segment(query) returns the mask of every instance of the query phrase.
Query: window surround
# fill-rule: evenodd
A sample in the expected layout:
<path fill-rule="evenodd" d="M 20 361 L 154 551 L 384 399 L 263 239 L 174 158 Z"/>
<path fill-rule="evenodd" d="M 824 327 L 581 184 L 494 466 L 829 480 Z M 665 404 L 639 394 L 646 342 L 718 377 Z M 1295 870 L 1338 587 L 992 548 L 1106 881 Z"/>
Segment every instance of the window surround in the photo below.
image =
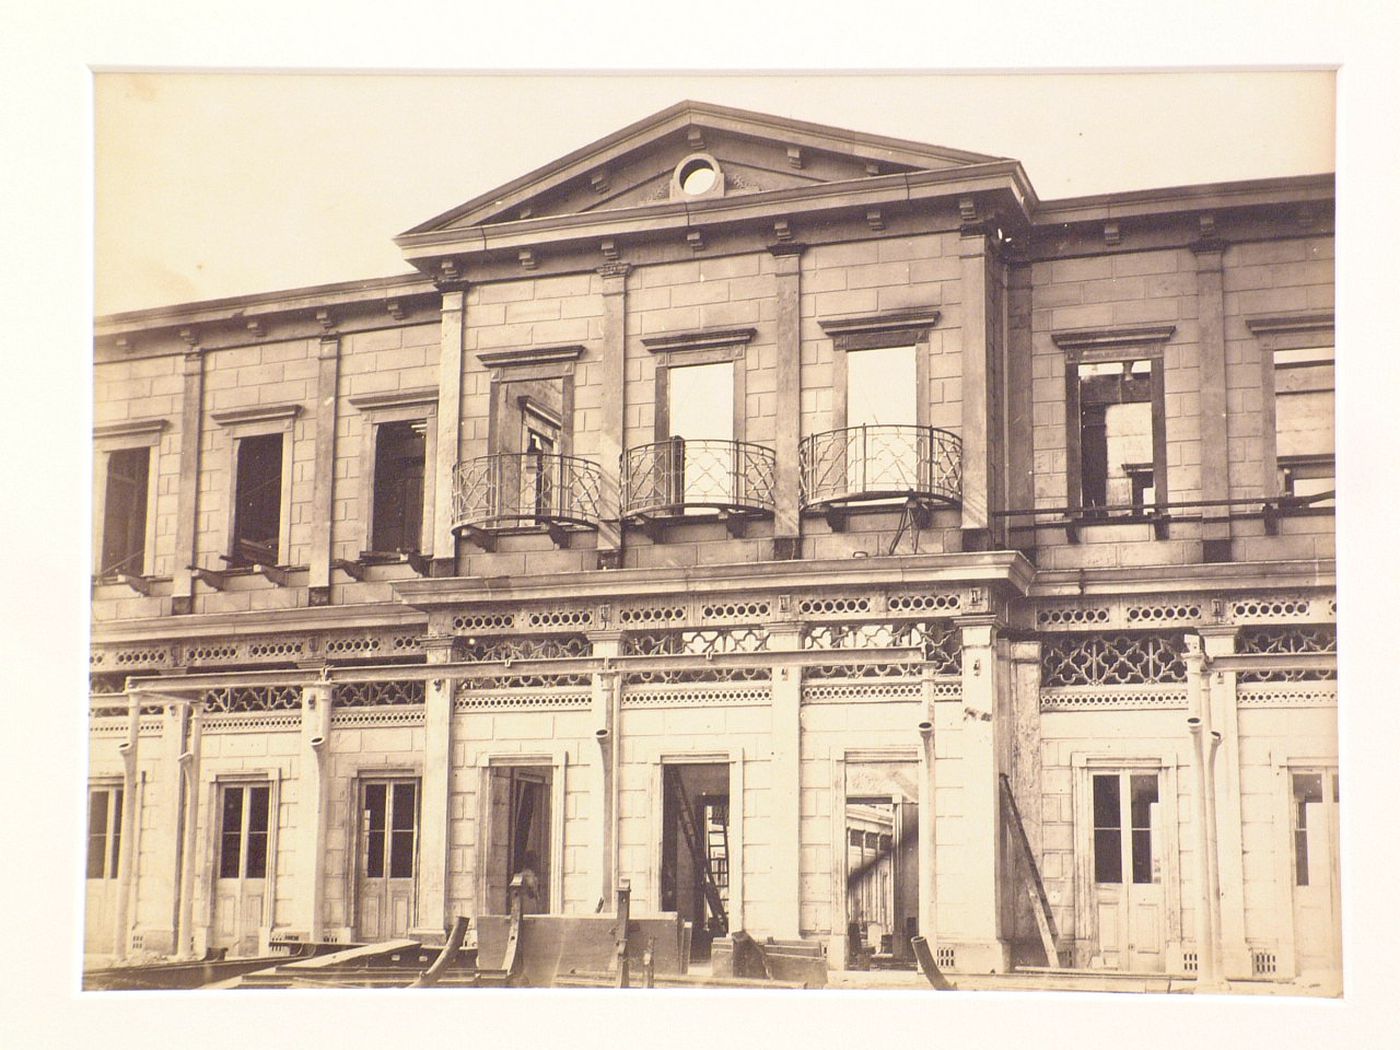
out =
<path fill-rule="evenodd" d="M 350 397 L 350 403 L 363 417 L 361 441 L 358 495 L 360 511 L 360 551 L 370 551 L 374 534 L 375 469 L 380 426 L 384 424 L 424 420 L 426 424 L 424 453 L 423 510 L 420 545 L 427 549 L 418 552 L 428 558 L 432 555 L 432 522 L 435 504 L 437 427 L 438 392 L 436 387 Z"/>
<path fill-rule="evenodd" d="M 929 426 L 930 332 L 941 320 L 941 311 L 930 307 L 921 307 L 872 314 L 820 320 L 819 324 L 833 344 L 832 401 L 832 429 L 839 430 L 848 427 L 848 364 L 846 354 L 854 351 L 912 346 L 914 350 L 916 386 L 916 419 L 912 422 L 919 426 Z"/>
<path fill-rule="evenodd" d="M 100 572 L 105 529 L 106 495 L 110 455 L 115 452 L 145 447 L 149 448 L 146 523 L 143 557 L 143 576 L 154 576 L 160 450 L 161 440 L 171 423 L 166 418 L 149 418 L 94 426 L 93 527 L 92 565 L 94 573 Z"/>
<path fill-rule="evenodd" d="M 642 337 L 643 346 L 655 357 L 655 392 L 653 441 L 659 444 L 671 438 L 669 412 L 669 369 L 674 368 L 733 362 L 732 441 L 745 441 L 746 425 L 746 379 L 748 346 L 756 333 L 755 328 L 708 328 L 679 333 Z"/>
<path fill-rule="evenodd" d="M 1274 352 L 1329 346 L 1335 350 L 1335 319 L 1333 311 L 1306 311 L 1275 315 L 1246 317 L 1245 324 L 1257 340 L 1260 348 L 1261 428 L 1263 491 L 1267 497 L 1283 496 L 1277 450 L 1276 383 L 1274 361 Z"/>
<path fill-rule="evenodd" d="M 257 406 L 210 413 L 214 422 L 230 432 L 224 554 L 234 556 L 239 449 L 243 441 L 250 438 L 282 434 L 282 472 L 279 511 L 279 529 L 277 561 L 280 566 L 290 557 L 291 503 L 293 477 L 292 460 L 294 425 L 302 410 L 300 403 L 274 406 Z M 231 567 L 231 571 L 241 571 Z"/>
<path fill-rule="evenodd" d="M 487 440 L 488 453 L 494 455 L 502 449 L 501 430 L 509 416 L 507 401 L 507 384 L 517 381 L 562 379 L 561 420 L 558 454 L 565 456 L 572 455 L 576 364 L 586 349 L 581 343 L 549 347 L 483 351 L 476 354 L 477 360 L 490 371 L 490 391 Z"/>
<path fill-rule="evenodd" d="M 271 929 L 276 925 L 275 904 L 277 898 L 278 846 L 280 835 L 280 805 L 284 772 L 281 766 L 238 770 L 207 771 L 202 779 L 200 809 L 203 813 L 200 838 L 196 852 L 198 858 L 197 877 L 203 880 L 202 893 L 198 888 L 194 894 L 197 906 L 208 911 L 202 921 L 197 920 L 196 925 L 212 928 L 215 913 L 222 827 L 222 789 L 227 786 L 253 787 L 269 786 L 269 803 L 267 854 L 267 872 L 264 878 L 263 906 L 261 929 Z"/>
<path fill-rule="evenodd" d="M 1175 324 L 1135 324 L 1107 328 L 1062 330 L 1051 333 L 1052 342 L 1065 354 L 1066 497 L 1071 519 L 1083 516 L 1083 500 L 1081 436 L 1082 421 L 1079 368 L 1080 364 L 1110 364 L 1146 360 L 1150 365 L 1154 505 L 1155 513 L 1164 514 L 1169 501 L 1168 486 L 1164 363 L 1164 348 L 1175 332 Z M 1122 516 L 1104 516 L 1105 523 L 1122 520 Z"/>
<path fill-rule="evenodd" d="M 550 798 L 550 846 L 551 854 L 549 870 L 548 909 L 560 912 L 564 911 L 565 823 L 566 778 L 569 772 L 568 748 L 560 746 L 551 749 L 527 752 L 510 752 L 487 749 L 476 751 L 473 761 L 478 773 L 477 820 L 477 842 L 479 849 L 491 842 L 491 776 L 493 770 L 512 767 L 548 767 L 551 771 Z M 474 877 L 474 892 L 478 914 L 490 914 L 486 864 L 478 862 Z"/>

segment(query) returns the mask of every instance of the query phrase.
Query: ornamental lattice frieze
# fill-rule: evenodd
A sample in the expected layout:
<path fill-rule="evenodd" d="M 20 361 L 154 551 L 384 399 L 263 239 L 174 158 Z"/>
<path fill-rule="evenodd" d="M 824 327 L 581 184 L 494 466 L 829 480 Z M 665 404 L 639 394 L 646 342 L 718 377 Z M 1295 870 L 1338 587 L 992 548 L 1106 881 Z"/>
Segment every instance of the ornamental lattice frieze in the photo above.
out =
<path fill-rule="evenodd" d="M 1041 644 L 1041 688 L 1068 686 L 1114 686 L 1186 681 L 1184 636 L 1179 632 L 1104 632 L 1047 637 Z"/>

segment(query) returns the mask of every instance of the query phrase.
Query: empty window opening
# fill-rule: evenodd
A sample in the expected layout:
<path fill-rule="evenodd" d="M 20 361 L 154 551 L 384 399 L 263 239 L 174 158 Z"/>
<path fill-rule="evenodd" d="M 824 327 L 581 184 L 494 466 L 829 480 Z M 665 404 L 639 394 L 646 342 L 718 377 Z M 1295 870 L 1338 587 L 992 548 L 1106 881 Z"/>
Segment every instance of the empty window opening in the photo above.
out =
<path fill-rule="evenodd" d="M 1104 514 L 1109 507 L 1119 512 L 1142 513 L 1155 498 L 1157 486 L 1153 472 L 1155 457 L 1154 433 L 1153 360 L 1141 360 L 1128 362 L 1088 363 L 1078 365 L 1081 505 L 1085 510 Z"/>
<path fill-rule="evenodd" d="M 219 872 L 220 879 L 263 879 L 267 874 L 269 830 L 269 811 L 270 789 L 267 785 L 251 786 L 227 785 L 222 790 Z"/>
<path fill-rule="evenodd" d="M 239 440 L 237 456 L 233 546 L 229 562 L 236 566 L 278 563 L 281 522 L 281 501 L 283 470 L 283 434 L 267 434 Z"/>
<path fill-rule="evenodd" d="M 1293 796 L 1293 828 L 1295 884 L 1299 886 L 1309 886 L 1312 881 L 1309 845 L 1310 815 L 1315 815 L 1318 807 L 1323 803 L 1322 775 L 1313 773 L 1309 774 L 1294 774 L 1292 778 Z M 1316 816 L 1311 824 L 1316 825 Z"/>
<path fill-rule="evenodd" d="M 380 424 L 376 434 L 372 549 L 377 552 L 416 551 L 421 550 L 426 444 L 426 420 Z"/>
<path fill-rule="evenodd" d="M 668 369 L 668 422 L 671 436 L 668 467 L 673 502 L 691 504 L 725 504 L 736 502 L 739 486 L 736 471 L 734 436 L 734 361 L 672 368 Z"/>
<path fill-rule="evenodd" d="M 143 575 L 147 525 L 147 507 L 149 488 L 150 448 L 142 447 L 114 451 L 108 455 L 104 509 L 103 542 L 98 575 L 107 576 L 119 573 L 134 576 Z"/>
<path fill-rule="evenodd" d="M 550 909 L 552 798 L 553 770 L 549 767 L 527 766 L 504 766 L 491 769 L 489 836 L 486 862 L 488 907 L 493 913 L 506 914 L 510 908 L 509 886 L 517 875 L 523 875 L 525 884 L 533 887 L 533 896 L 527 892 L 522 906 L 526 913 L 547 913 Z"/>
<path fill-rule="evenodd" d="M 920 484 L 920 463 L 928 458 L 923 438 L 916 430 L 918 393 L 915 347 L 905 346 L 845 352 L 847 384 L 846 397 L 846 443 L 847 485 L 851 492 L 906 492 L 925 487 Z"/>
<path fill-rule="evenodd" d="M 1303 497 L 1335 491 L 1334 374 L 1334 351 L 1332 347 L 1277 350 L 1273 355 L 1275 395 L 1275 438 L 1281 495 Z M 1316 501 L 1312 506 L 1335 506 L 1334 500 Z"/>
<path fill-rule="evenodd" d="M 663 765 L 663 824 L 661 882 L 661 911 L 677 912 L 682 920 L 692 923 L 692 958 L 708 959 L 713 938 L 729 933 L 730 885 L 730 806 L 728 765 L 721 763 Z"/>
<path fill-rule="evenodd" d="M 86 868 L 86 877 L 91 880 L 117 878 L 120 854 L 123 790 L 119 787 L 92 788 L 89 798 L 88 846 Z"/>

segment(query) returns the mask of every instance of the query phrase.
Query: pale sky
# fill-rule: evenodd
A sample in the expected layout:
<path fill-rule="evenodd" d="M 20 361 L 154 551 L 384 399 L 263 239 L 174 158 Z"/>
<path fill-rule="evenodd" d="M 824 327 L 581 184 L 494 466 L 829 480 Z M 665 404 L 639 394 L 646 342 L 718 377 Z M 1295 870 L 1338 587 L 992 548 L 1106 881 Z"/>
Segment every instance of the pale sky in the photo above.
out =
<path fill-rule="evenodd" d="M 687 98 L 1021 160 L 1041 199 L 1155 187 L 1333 171 L 1335 76 L 1329 71 L 1060 75 L 697 75 L 451 76 L 104 73 L 96 75 L 96 312 L 103 313 L 407 272 L 391 237 L 412 226 L 665 107 Z"/>

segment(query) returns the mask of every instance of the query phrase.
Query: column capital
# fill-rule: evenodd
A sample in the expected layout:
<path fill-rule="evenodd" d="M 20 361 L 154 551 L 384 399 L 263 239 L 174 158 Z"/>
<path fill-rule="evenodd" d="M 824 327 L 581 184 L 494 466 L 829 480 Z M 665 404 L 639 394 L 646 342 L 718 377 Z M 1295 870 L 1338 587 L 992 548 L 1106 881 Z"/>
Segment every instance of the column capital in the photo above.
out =
<path fill-rule="evenodd" d="M 457 654 L 459 639 L 457 635 L 431 633 L 419 638 L 419 644 L 426 654 L 428 663 L 442 663 L 452 661 Z"/>
<path fill-rule="evenodd" d="M 604 294 L 619 294 L 624 290 L 625 280 L 633 268 L 630 263 L 619 261 L 609 261 L 597 267 L 595 272 L 604 279 Z"/>

